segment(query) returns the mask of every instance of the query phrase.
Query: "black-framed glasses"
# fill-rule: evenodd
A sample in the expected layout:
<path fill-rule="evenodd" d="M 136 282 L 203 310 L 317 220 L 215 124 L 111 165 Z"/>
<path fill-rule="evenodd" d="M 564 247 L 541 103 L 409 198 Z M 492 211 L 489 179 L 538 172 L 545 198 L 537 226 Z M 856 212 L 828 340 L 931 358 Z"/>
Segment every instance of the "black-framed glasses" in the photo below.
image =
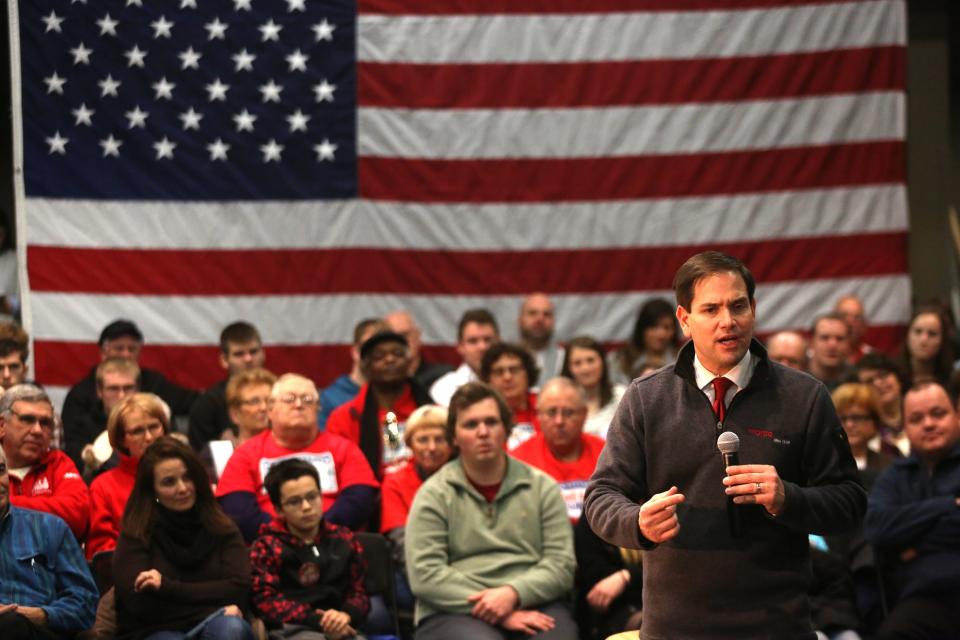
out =
<path fill-rule="evenodd" d="M 21 414 L 11 409 L 10 412 L 26 425 L 31 427 L 38 424 L 45 429 L 52 429 L 54 425 L 54 418 L 49 416 L 40 416 L 33 414 Z"/>
<path fill-rule="evenodd" d="M 304 501 L 308 502 L 312 504 L 316 502 L 320 498 L 321 494 L 319 491 L 311 491 L 301 496 L 295 496 L 281 501 L 281 506 L 288 508 L 297 508 L 301 507 Z"/>

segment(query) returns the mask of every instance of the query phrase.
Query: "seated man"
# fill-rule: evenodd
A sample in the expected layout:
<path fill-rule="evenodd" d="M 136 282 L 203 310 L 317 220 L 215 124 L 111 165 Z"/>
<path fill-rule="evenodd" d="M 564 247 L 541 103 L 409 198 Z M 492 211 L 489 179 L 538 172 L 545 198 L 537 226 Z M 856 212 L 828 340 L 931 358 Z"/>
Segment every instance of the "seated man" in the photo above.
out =
<path fill-rule="evenodd" d="M 905 430 L 911 446 L 911 456 L 897 459 L 877 479 L 870 494 L 865 522 L 865 537 L 882 555 L 893 556 L 897 562 L 897 574 L 893 580 L 899 588 L 899 598 L 878 630 L 877 638 L 960 638 L 960 416 L 944 388 L 936 383 L 923 383 L 906 392 L 903 402 Z"/>
<path fill-rule="evenodd" d="M 456 369 L 438 378 L 429 389 L 430 395 L 437 404 L 444 407 L 448 406 L 450 399 L 455 391 L 462 385 L 479 379 L 482 359 L 487 350 L 500 339 L 497 321 L 491 312 L 483 308 L 474 308 L 464 312 L 458 324 L 457 342 L 456 349 L 463 361 Z"/>
<path fill-rule="evenodd" d="M 7 389 L 14 385 L 24 383 L 28 369 L 27 359 L 29 352 L 28 344 L 29 340 L 28 335 L 17 323 L 0 323 L 0 387 Z"/>
<path fill-rule="evenodd" d="M 62 412 L 65 440 L 64 449 L 78 466 L 82 466 L 81 453 L 84 446 L 91 443 L 105 428 L 105 419 L 100 419 L 100 399 L 97 394 L 96 381 L 96 367 L 92 367 L 89 374 L 70 389 L 65 399 Z M 143 343 L 143 335 L 137 325 L 128 320 L 116 320 L 103 329 L 98 341 L 101 361 L 111 357 L 118 357 L 138 362 Z M 198 395 L 195 391 L 181 387 L 169 381 L 158 371 L 142 368 L 139 383 L 140 390 L 156 394 L 168 404 L 174 417 L 186 417 Z"/>
<path fill-rule="evenodd" d="M 253 325 L 239 320 L 222 329 L 219 342 L 220 348 L 219 364 L 227 373 L 227 377 L 208 389 L 194 402 L 190 412 L 188 432 L 191 446 L 197 451 L 201 451 L 208 442 L 215 440 L 237 440 L 237 426 L 231 419 L 225 397 L 225 391 L 229 378 L 239 372 L 263 367 L 265 356 L 259 332 Z"/>
<path fill-rule="evenodd" d="M 0 637 L 7 639 L 34 638 L 52 639 L 72 636 L 91 627 L 93 622 L 99 595 L 78 543 L 61 518 L 42 512 L 11 506 L 6 456 L 0 448 L 0 576 Z"/>
<path fill-rule="evenodd" d="M 450 401 L 447 427 L 450 440 L 461 454 L 430 477 L 416 495 L 407 526 L 406 559 L 412 591 L 416 597 L 417 640 L 464 638 L 476 640 L 513 638 L 516 632 L 540 638 L 575 640 L 578 628 L 564 602 L 572 588 L 575 565 L 572 532 L 557 484 L 545 474 L 510 457 L 503 451 L 513 421 L 508 406 L 495 390 L 478 381 L 460 387 Z"/>
<path fill-rule="evenodd" d="M 262 482 L 271 466 L 287 458 L 300 458 L 314 465 L 319 473 L 325 521 L 355 529 L 367 522 L 377 507 L 378 484 L 369 465 L 356 445 L 340 436 L 317 430 L 316 421 L 318 402 L 317 390 L 312 381 L 300 375 L 289 373 L 280 377 L 271 390 L 268 406 L 271 427 L 240 446 L 230 459 L 219 481 L 216 494 L 225 511 L 235 520 L 248 543 L 255 538 L 260 525 L 271 522 L 276 514 Z"/>
<path fill-rule="evenodd" d="M 283 638 L 316 638 L 317 634 L 297 633 L 298 630 L 322 632 L 329 640 L 355 637 L 371 606 L 364 587 L 366 566 L 361 547 L 349 529 L 326 522 L 322 514 L 319 476 L 314 466 L 295 457 L 276 463 L 267 474 L 264 484 L 277 516 L 273 522 L 261 527 L 259 536 L 251 548 L 252 600 L 257 614 L 271 628 L 283 628 Z"/>
<path fill-rule="evenodd" d="M 118 458 L 99 447 L 95 449 L 94 444 L 105 432 L 110 412 L 127 397 L 139 391 L 140 369 L 136 362 L 123 358 L 111 357 L 101 362 L 96 369 L 97 397 L 99 402 L 92 416 L 91 427 L 95 424 L 102 425 L 103 429 L 94 437 L 91 443 L 84 446 L 81 452 L 82 470 L 85 480 L 91 481 L 94 476 L 116 466 Z"/>
<path fill-rule="evenodd" d="M 61 451 L 50 448 L 54 419 L 52 403 L 46 393 L 35 385 L 23 384 L 9 388 L 0 399 L 0 438 L 11 478 L 10 501 L 14 506 L 51 513 L 65 520 L 78 540 L 82 540 L 86 533 L 89 516 L 89 494 L 86 486 L 72 461 Z"/>
<path fill-rule="evenodd" d="M 320 428 L 325 429 L 329 417 L 335 409 L 351 400 L 355 397 L 366 380 L 361 367 L 360 358 L 360 347 L 369 337 L 381 331 L 390 330 L 387 324 L 379 318 L 369 318 L 361 321 L 355 325 L 353 333 L 353 343 L 350 348 L 350 355 L 352 363 L 351 371 L 338 377 L 330 385 L 322 390 L 320 397 L 320 410 L 318 422 Z"/>
<path fill-rule="evenodd" d="M 409 375 L 409 350 L 404 336 L 390 331 L 380 331 L 369 338 L 360 346 L 361 368 L 367 381 L 354 399 L 336 409 L 328 420 L 327 431 L 347 438 L 358 445 L 379 478 L 398 467 L 412 455 L 404 443 L 403 432 L 405 421 L 418 406 L 431 403 L 428 394 Z M 392 412 L 396 423 L 388 425 L 386 416 Z"/>
<path fill-rule="evenodd" d="M 386 315 L 384 319 L 390 330 L 402 335 L 407 341 L 410 351 L 408 374 L 416 380 L 423 389 L 429 390 L 436 380 L 445 374 L 450 372 L 454 369 L 447 364 L 430 362 L 424 359 L 421 350 L 421 330 L 410 313 L 404 310 L 396 310 Z"/>
<path fill-rule="evenodd" d="M 586 405 L 584 395 L 569 378 L 559 377 L 550 380 L 542 386 L 537 404 L 541 431 L 515 449 L 512 453 L 515 458 L 543 471 L 559 483 L 570 520 L 575 523 L 581 515 L 585 490 L 604 445 L 604 441 L 596 436 L 582 433 L 586 418 Z"/>

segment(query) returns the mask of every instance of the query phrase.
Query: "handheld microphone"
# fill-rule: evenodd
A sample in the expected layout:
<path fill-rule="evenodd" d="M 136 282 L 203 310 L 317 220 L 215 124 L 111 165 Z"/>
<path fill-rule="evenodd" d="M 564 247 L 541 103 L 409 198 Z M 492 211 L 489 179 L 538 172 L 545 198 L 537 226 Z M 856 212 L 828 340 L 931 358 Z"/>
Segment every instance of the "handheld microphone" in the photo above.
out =
<path fill-rule="evenodd" d="M 738 455 L 740 444 L 739 438 L 735 433 L 728 431 L 721 433 L 717 440 L 717 448 L 722 454 L 725 468 L 739 464 Z M 733 496 L 727 496 L 727 510 L 730 532 L 733 537 L 740 537 L 742 530 L 740 518 L 740 511 L 737 506 L 733 501 Z"/>

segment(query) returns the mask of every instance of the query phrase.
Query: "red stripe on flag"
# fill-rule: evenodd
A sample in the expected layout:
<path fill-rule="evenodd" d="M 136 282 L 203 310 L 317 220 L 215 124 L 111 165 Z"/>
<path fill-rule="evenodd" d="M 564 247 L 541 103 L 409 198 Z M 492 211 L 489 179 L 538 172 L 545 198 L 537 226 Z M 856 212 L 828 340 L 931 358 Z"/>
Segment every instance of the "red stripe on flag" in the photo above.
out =
<path fill-rule="evenodd" d="M 424 295 L 521 295 L 534 290 L 556 293 L 637 291 L 669 288 L 676 268 L 704 246 L 637 247 L 532 251 L 483 251 L 471 252 L 367 249 L 265 250 L 216 251 L 79 249 L 31 246 L 28 250 L 32 289 L 38 291 L 109 294 L 172 295 L 282 295 L 372 293 L 404 293 Z M 883 275 L 906 272 L 906 233 L 887 233 L 718 244 L 711 247 L 740 257 L 755 271 L 759 282 Z"/>
<path fill-rule="evenodd" d="M 437 160 L 367 157 L 359 158 L 360 196 L 375 200 L 422 202 L 522 202 L 607 200 L 704 196 L 875 184 L 896 184 L 905 181 L 905 145 L 901 140 L 813 147 L 676 155 L 553 159 Z"/>
<path fill-rule="evenodd" d="M 738 10 L 790 7 L 813 5 L 855 3 L 863 0 L 358 0 L 358 12 L 364 14 L 421 15 L 514 14 L 546 14 L 628 12 L 672 12 Z"/>
<path fill-rule="evenodd" d="M 905 84 L 906 48 L 891 46 L 786 55 L 707 59 L 606 62 L 497 64 L 394 64 L 365 62 L 358 65 L 358 100 L 363 107 L 445 108 L 501 108 L 639 105 L 752 100 L 904 89 Z"/>
<path fill-rule="evenodd" d="M 219 349 L 214 345 L 171 345 L 147 344 L 141 353 L 140 366 L 156 369 L 175 382 L 188 388 L 205 389 L 224 378 L 225 374 L 218 361 Z M 313 380 L 321 387 L 328 385 L 338 376 L 351 370 L 350 345 L 328 344 L 324 345 L 269 345 L 264 348 L 267 354 L 266 368 L 278 374 L 295 371 Z M 36 340 L 34 346 L 36 377 L 46 385 L 61 386 L 72 386 L 89 373 L 90 369 L 100 361 L 99 349 L 95 342 L 85 343 L 45 340 Z M 448 362 L 452 366 L 460 362 L 454 346 L 423 346 L 423 355 L 432 362 Z"/>

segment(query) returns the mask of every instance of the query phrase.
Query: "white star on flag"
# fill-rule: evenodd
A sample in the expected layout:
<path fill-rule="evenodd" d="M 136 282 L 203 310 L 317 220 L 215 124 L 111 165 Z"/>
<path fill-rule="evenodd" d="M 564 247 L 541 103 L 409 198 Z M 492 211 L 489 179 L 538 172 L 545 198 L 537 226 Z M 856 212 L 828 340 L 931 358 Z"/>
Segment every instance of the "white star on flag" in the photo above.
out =
<path fill-rule="evenodd" d="M 280 99 L 280 93 L 284 90 L 282 86 L 275 83 L 272 78 L 266 85 L 261 85 L 258 90 L 263 94 L 262 102 L 274 102 L 279 103 Z"/>
<path fill-rule="evenodd" d="M 291 13 L 295 11 L 301 12 L 305 12 L 305 0 L 286 0 L 288 7 L 288 13 Z"/>
<path fill-rule="evenodd" d="M 181 69 L 184 70 L 188 68 L 199 69 L 199 65 L 198 63 L 203 54 L 195 51 L 191 46 L 186 50 L 178 54 L 178 58 L 182 61 Z"/>
<path fill-rule="evenodd" d="M 127 7 L 132 6 L 142 7 L 142 0 L 126 0 L 126 5 Z"/>
<path fill-rule="evenodd" d="M 61 137 L 59 130 L 57 130 L 54 136 L 46 138 L 46 141 L 50 147 L 49 154 L 53 154 L 56 153 L 60 155 L 65 155 L 66 150 L 65 149 L 66 145 L 69 141 L 67 138 Z"/>
<path fill-rule="evenodd" d="M 69 50 L 74 57 L 73 61 L 74 65 L 81 64 L 89 65 L 90 61 L 90 55 L 92 54 L 92 50 L 85 47 L 84 43 L 81 42 L 78 46 Z"/>
<path fill-rule="evenodd" d="M 206 24 L 204 27 L 209 33 L 208 40 L 212 40 L 217 39 L 221 40 L 225 39 L 225 33 L 229 25 L 220 21 L 217 16 L 212 22 Z"/>
<path fill-rule="evenodd" d="M 167 21 L 163 14 L 159 19 L 151 23 L 151 26 L 154 30 L 154 39 L 162 37 L 167 38 L 171 38 L 171 30 L 174 25 L 172 21 Z"/>
<path fill-rule="evenodd" d="M 191 8 L 196 9 L 197 5 L 196 0 L 181 0 L 180 7 L 182 9 L 187 8 Z"/>
<path fill-rule="evenodd" d="M 291 133 L 295 131 L 307 131 L 307 123 L 310 119 L 310 116 L 303 114 L 299 108 L 296 112 L 287 116 L 286 119 L 289 124 Z"/>
<path fill-rule="evenodd" d="M 166 158 L 173 159 L 173 151 L 177 145 L 173 142 L 169 141 L 165 135 L 162 140 L 156 142 L 152 145 L 157 151 L 156 159 L 161 159 Z"/>
<path fill-rule="evenodd" d="M 332 143 L 325 137 L 321 143 L 313 147 L 318 156 L 317 160 L 321 162 L 325 160 L 334 161 L 334 155 L 338 145 Z"/>
<path fill-rule="evenodd" d="M 92 126 L 92 121 L 91 119 L 95 111 L 87 108 L 85 103 L 81 103 L 80 107 L 71 111 L 71 113 L 76 117 L 75 126 L 78 126 L 82 124 L 88 126 Z"/>
<path fill-rule="evenodd" d="M 323 79 L 320 84 L 314 86 L 314 91 L 316 94 L 316 101 L 319 102 L 327 101 L 332 102 L 334 101 L 334 92 L 336 88 L 336 85 L 331 84 L 325 79 Z"/>
<path fill-rule="evenodd" d="M 329 23 L 327 19 L 324 19 L 311 27 L 315 34 L 315 41 L 320 42 L 321 40 L 332 41 L 333 39 L 333 33 L 335 26 Z"/>
<path fill-rule="evenodd" d="M 103 149 L 103 157 L 112 156 L 119 157 L 119 149 L 123 142 L 123 141 L 115 139 L 111 133 L 108 138 L 100 140 L 99 144 Z"/>
<path fill-rule="evenodd" d="M 138 46 L 134 44 L 134 47 L 123 54 L 128 60 L 128 67 L 132 67 L 135 66 L 143 68 L 144 66 L 144 59 L 147 54 L 147 52 L 140 50 Z"/>
<path fill-rule="evenodd" d="M 197 112 L 191 107 L 190 107 L 188 111 L 182 113 L 178 116 L 183 124 L 182 126 L 184 130 L 190 129 L 199 130 L 199 125 L 200 121 L 203 117 L 203 115 Z"/>
<path fill-rule="evenodd" d="M 263 162 L 268 163 L 272 161 L 277 162 L 281 161 L 281 154 L 285 146 L 277 144 L 274 139 L 270 139 L 267 144 L 259 146 L 264 156 Z"/>
<path fill-rule="evenodd" d="M 112 36 L 117 36 L 116 28 L 119 23 L 111 18 L 108 12 L 104 17 L 95 23 L 100 27 L 100 35 L 102 36 L 108 34 Z"/>
<path fill-rule="evenodd" d="M 145 124 L 146 118 L 150 115 L 146 112 L 142 111 L 138 104 L 134 110 L 125 112 L 125 116 L 129 121 L 128 128 L 132 129 L 135 128 L 145 128 Z"/>
<path fill-rule="evenodd" d="M 118 93 L 117 90 L 121 84 L 121 82 L 114 80 L 110 74 L 105 79 L 97 82 L 97 84 L 101 87 L 101 97 L 105 97 L 109 95 L 117 98 Z"/>
<path fill-rule="evenodd" d="M 210 160 L 213 161 L 220 160 L 227 161 L 227 152 L 230 148 L 231 145 L 223 143 L 219 136 L 214 142 L 206 146 L 210 154 Z"/>
<path fill-rule="evenodd" d="M 245 10 L 246 11 L 251 11 L 251 0 L 233 0 L 235 7 L 235 11 Z"/>
<path fill-rule="evenodd" d="M 252 64 L 256 57 L 255 55 L 248 53 L 245 48 L 231 57 L 235 64 L 235 72 L 238 72 L 242 70 L 249 71 L 253 70 Z"/>
<path fill-rule="evenodd" d="M 66 84 L 67 80 L 61 77 L 55 71 L 50 77 L 44 78 L 44 82 L 47 86 L 47 92 L 48 94 L 52 93 L 63 94 L 63 85 Z"/>
<path fill-rule="evenodd" d="M 229 90 L 229 86 L 221 82 L 219 78 L 216 78 L 213 83 L 205 85 L 205 89 L 209 94 L 208 101 L 212 102 L 215 101 L 225 101 L 227 91 Z"/>
<path fill-rule="evenodd" d="M 170 83 L 164 75 L 158 82 L 152 84 L 151 87 L 155 90 L 155 99 L 172 99 L 172 92 L 176 85 L 175 83 Z"/>
<path fill-rule="evenodd" d="M 285 57 L 288 63 L 290 73 L 296 70 L 301 71 L 306 71 L 306 63 L 309 59 L 309 57 L 305 55 L 298 49 Z"/>
<path fill-rule="evenodd" d="M 59 33 L 62 33 L 61 25 L 65 19 L 56 15 L 54 11 L 51 11 L 50 15 L 42 18 L 42 20 L 46 26 L 45 33 L 52 31 Z"/>
<path fill-rule="evenodd" d="M 253 124 L 257 118 L 257 116 L 250 113 L 245 108 L 242 112 L 234 116 L 233 119 L 236 123 L 236 128 L 237 132 L 246 130 L 252 132 L 254 128 Z"/>
<path fill-rule="evenodd" d="M 274 23 L 271 18 L 268 22 L 258 27 L 262 34 L 262 43 L 271 40 L 279 42 L 279 34 L 283 27 Z"/>

